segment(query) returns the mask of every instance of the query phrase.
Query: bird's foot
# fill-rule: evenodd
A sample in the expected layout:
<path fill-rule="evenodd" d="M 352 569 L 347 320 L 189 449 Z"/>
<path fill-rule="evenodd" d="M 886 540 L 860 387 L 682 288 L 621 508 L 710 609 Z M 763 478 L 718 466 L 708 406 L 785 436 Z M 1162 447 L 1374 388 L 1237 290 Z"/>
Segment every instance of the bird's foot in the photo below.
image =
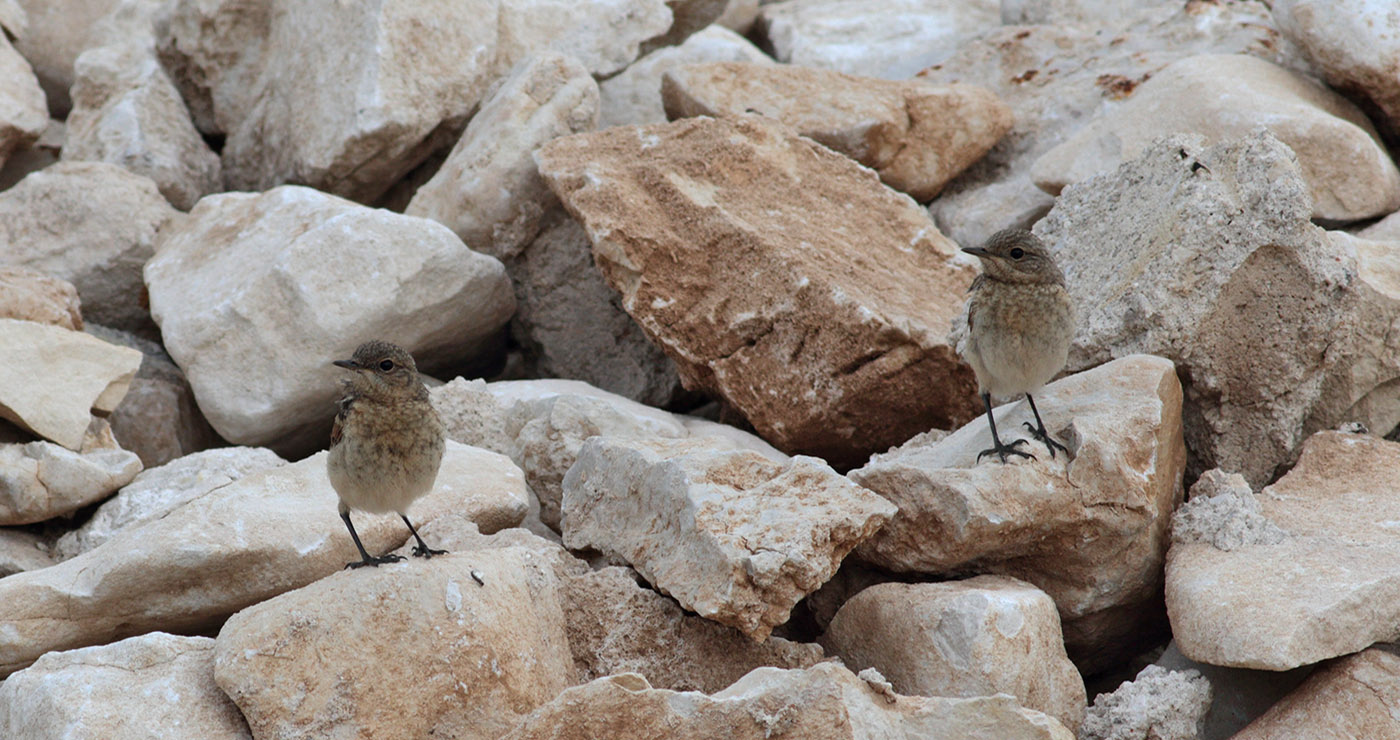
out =
<path fill-rule="evenodd" d="M 379 557 L 365 557 L 360 561 L 351 562 L 346 564 L 345 569 L 356 569 L 367 566 L 376 567 L 382 564 L 394 563 L 404 560 L 402 556 L 391 554 L 387 554 Z"/>
<path fill-rule="evenodd" d="M 1069 451 L 1067 447 L 1053 439 L 1043 427 L 1039 428 L 1030 424 L 1030 422 L 1023 422 L 1023 424 L 1031 433 L 1034 438 L 1044 443 L 1049 451 L 1053 459 L 1056 455 L 1056 449 L 1063 450 L 1068 457 Z"/>
<path fill-rule="evenodd" d="M 412 555 L 416 557 L 429 558 L 435 555 L 440 555 L 447 554 L 446 550 L 433 549 L 428 547 L 424 544 L 420 543 L 413 548 Z"/>
<path fill-rule="evenodd" d="M 1000 459 L 1002 463 L 1005 463 L 1008 455 L 1015 455 L 1030 459 L 1035 459 L 1034 455 L 1028 452 L 1017 449 L 1018 445 L 1027 443 L 1025 439 L 1018 439 L 1008 444 L 1003 444 L 999 440 L 994 438 L 994 447 L 980 451 L 977 458 L 979 463 L 984 456 L 991 454 L 996 454 Z"/>

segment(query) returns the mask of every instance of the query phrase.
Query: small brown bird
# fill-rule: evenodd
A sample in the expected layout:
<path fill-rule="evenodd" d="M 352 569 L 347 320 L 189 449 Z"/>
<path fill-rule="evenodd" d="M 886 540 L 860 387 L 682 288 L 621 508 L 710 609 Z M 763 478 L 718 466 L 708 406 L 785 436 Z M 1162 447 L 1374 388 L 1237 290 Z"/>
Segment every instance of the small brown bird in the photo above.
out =
<path fill-rule="evenodd" d="M 373 513 L 398 513 L 418 543 L 412 555 L 428 558 L 446 551 L 428 548 L 404 512 L 409 505 L 433 487 L 445 449 L 445 427 L 429 401 L 428 391 L 418 376 L 412 355 L 398 345 L 376 340 L 361 344 L 349 360 L 337 360 L 332 363 L 354 373 L 343 381 L 343 393 L 333 427 L 328 462 L 328 476 L 339 497 L 339 511 L 363 560 L 346 565 L 349 569 L 403 560 L 397 555 L 370 556 L 362 544 L 350 519 L 350 508 Z"/>
<path fill-rule="evenodd" d="M 1066 366 L 1069 345 L 1074 332 L 1074 312 L 1062 273 L 1041 241 L 1027 230 L 1007 229 L 992 235 L 983 247 L 962 250 L 979 258 L 984 271 L 973 282 L 967 304 L 968 330 L 961 353 L 974 370 L 995 445 L 979 453 L 978 458 L 995 453 L 1004 463 L 1008 454 L 1034 458 L 1032 454 L 1016 449 L 1024 438 L 1005 445 L 998 437 L 991 404 L 991 395 L 1008 396 L 1024 393 L 1034 415 L 1037 426 L 1025 425 L 1036 439 L 1044 442 L 1053 459 L 1057 448 L 1068 453 L 1067 447 L 1050 438 L 1031 396 Z"/>

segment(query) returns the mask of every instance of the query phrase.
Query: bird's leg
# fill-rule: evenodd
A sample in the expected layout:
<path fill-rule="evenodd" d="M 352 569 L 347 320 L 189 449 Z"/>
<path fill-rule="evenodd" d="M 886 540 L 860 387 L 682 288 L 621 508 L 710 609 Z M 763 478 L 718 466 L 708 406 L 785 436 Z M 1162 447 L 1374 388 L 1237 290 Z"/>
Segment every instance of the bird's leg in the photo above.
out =
<path fill-rule="evenodd" d="M 1068 456 L 1069 452 L 1066 447 L 1050 437 L 1039 415 L 1031 395 L 1027 392 L 1026 397 L 1035 417 L 1036 423 L 1036 427 L 1031 427 L 1030 422 L 1022 422 L 1031 432 L 1034 438 L 1045 443 L 1053 459 L 1056 454 L 1056 449 L 1063 450 Z"/>
<path fill-rule="evenodd" d="M 402 512 L 400 515 L 414 537 L 417 541 L 417 544 L 412 551 L 412 554 L 417 557 L 429 558 L 435 555 L 447 554 L 446 550 L 437 550 L 429 548 L 424 541 L 419 535 L 410 521 Z"/>
<path fill-rule="evenodd" d="M 1017 455 L 1027 458 L 1034 459 L 1034 455 L 1030 453 L 1016 449 L 1017 445 L 1026 443 L 1025 439 L 1018 439 L 1010 444 L 1003 444 L 998 437 L 990 400 L 990 394 L 983 392 L 981 396 L 984 404 L 994 443 L 993 447 L 979 452 L 977 459 L 978 463 L 985 456 L 989 454 L 996 454 L 1004 464 L 1008 454 Z"/>
<path fill-rule="evenodd" d="M 346 568 L 357 568 L 401 561 L 403 557 L 392 554 L 388 554 L 378 557 L 371 557 L 364 548 L 351 521 L 348 509 L 343 506 L 340 509 L 340 515 L 345 523 L 354 542 L 362 557 L 362 561 L 346 563 Z"/>

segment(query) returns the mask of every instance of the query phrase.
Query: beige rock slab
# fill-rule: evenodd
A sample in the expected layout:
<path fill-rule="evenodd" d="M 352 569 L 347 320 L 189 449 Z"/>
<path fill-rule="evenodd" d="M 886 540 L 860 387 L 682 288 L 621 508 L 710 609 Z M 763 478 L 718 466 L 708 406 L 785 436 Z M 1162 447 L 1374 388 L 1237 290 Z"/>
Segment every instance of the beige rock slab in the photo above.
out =
<path fill-rule="evenodd" d="M 986 419 L 978 418 L 937 442 L 912 442 L 873 459 L 849 477 L 898 505 L 899 513 L 856 552 L 861 559 L 895 571 L 951 575 L 970 571 L 1008 575 L 1033 583 L 1055 599 L 1075 662 L 1093 664 L 1133 641 L 1137 615 L 1119 611 L 1158 603 L 1171 512 L 1182 499 L 1186 457 L 1181 425 L 1181 388 L 1173 363 L 1158 357 L 1135 355 L 1056 381 L 1036 393 L 1037 406 L 1050 434 L 1067 445 L 1071 454 L 1050 458 L 1043 445 L 1030 439 L 1024 448 L 1037 456 L 1035 460 L 976 458 L 991 442 Z M 1019 422 L 1033 418 L 1024 400 L 999 407 L 996 414 L 1003 442 L 1027 436 Z"/>
<path fill-rule="evenodd" d="M 94 417 L 77 450 L 71 450 L 46 441 L 0 444 L 0 525 L 14 525 L 44 521 L 68 514 L 104 498 L 128 483 L 143 469 L 138 456 L 119 447 L 112 436 L 110 427 L 104 420 Z"/>
<path fill-rule="evenodd" d="M 224 623 L 217 640 L 214 673 L 219 686 L 238 705 L 257 737 L 320 738 L 450 737 L 465 740 L 498 738 L 533 708 L 548 701 L 574 682 L 557 579 L 552 571 L 519 547 L 453 554 L 340 573 L 240 611 Z"/>
<path fill-rule="evenodd" d="M 77 290 L 70 282 L 43 272 L 20 266 L 0 266 L 0 318 L 13 319 L 49 324 L 71 330 L 82 331 L 83 324 Z"/>
<path fill-rule="evenodd" d="M 1083 679 L 1067 657 L 1055 602 L 1031 584 L 1002 576 L 980 576 L 966 580 L 922 584 L 882 583 L 863 590 L 841 606 L 820 643 L 852 670 L 877 669 L 899 694 L 948 697 L 972 697 L 1010 694 L 1024 707 L 1046 713 L 1075 731 L 1084 717 L 1086 698 Z"/>
<path fill-rule="evenodd" d="M 48 112 L 44 93 L 29 63 L 11 44 L 4 32 L 0 30 L 0 164 L 4 163 L 11 153 L 28 146 L 37 140 L 48 124 Z"/>
<path fill-rule="evenodd" d="M 785 452 L 819 455 L 837 465 L 851 464 L 925 429 L 962 422 L 977 414 L 970 371 L 956 356 L 945 335 L 974 273 L 913 201 L 882 186 L 872 172 L 768 119 L 747 116 L 733 120 L 699 118 L 640 128 L 622 127 L 557 139 L 537 151 L 542 175 L 588 232 L 599 268 L 621 296 L 622 306 L 675 362 L 687 387 L 718 394 L 743 413 L 763 437 Z"/>
<path fill-rule="evenodd" d="M 9 675 L 46 652 L 102 643 L 153 630 L 178 631 L 209 628 L 238 610 L 335 573 L 358 555 L 337 513 L 337 499 L 325 474 L 326 456 L 322 452 L 298 462 L 249 475 L 178 508 L 162 518 L 119 533 L 100 546 L 57 565 L 0 579 L 0 674 Z M 526 512 L 524 476 L 506 457 L 450 442 L 433 492 L 416 501 L 409 513 L 420 524 L 449 512 L 467 513 L 487 533 L 517 524 Z M 360 537 L 369 551 L 380 553 L 398 547 L 409 535 L 400 518 L 353 514 Z"/>
<path fill-rule="evenodd" d="M 652 688 L 641 675 L 630 673 L 608 676 L 568 690 L 536 711 L 504 738 L 508 740 L 582 740 L 586 738 L 703 740 L 726 737 L 735 740 L 851 740 L 881 737 L 916 737 L 931 740 L 1072 740 L 1074 735 L 1056 721 L 1040 713 L 1017 706 L 1011 697 L 1004 695 L 966 699 L 898 696 L 882 680 L 870 684 L 836 663 L 823 663 L 806 670 L 756 669 L 730 687 L 712 695 Z"/>
<path fill-rule="evenodd" d="M 141 363 L 141 352 L 109 343 L 87 334 L 48 324 L 0 318 L 0 355 L 6 359 L 0 366 L 0 415 L 45 438 L 50 439 L 73 451 L 79 449 L 90 423 L 92 411 L 110 412 L 121 402 Z"/>
<path fill-rule="evenodd" d="M 884 183 L 923 202 L 933 199 L 948 181 L 986 154 L 1012 126 L 1012 111 L 989 90 L 972 84 L 934 85 L 919 81 L 888 81 L 805 67 L 724 62 L 683 66 L 664 73 L 661 90 L 667 114 L 671 119 L 703 115 L 719 117 L 753 113 L 777 119 L 808 137 L 877 171 Z"/>
<path fill-rule="evenodd" d="M 1382 738 L 1400 736 L 1400 657 L 1383 649 L 1372 648 L 1330 663 L 1310 676 L 1307 681 L 1234 736 L 1234 740 L 1281 740 L 1292 737 L 1327 738 Z"/>
<path fill-rule="evenodd" d="M 238 709 L 214 682 L 215 641 L 207 637 L 185 637 L 155 632 L 110 644 L 47 654 L 27 669 L 9 676 L 0 686 L 0 732 L 7 738 L 102 738 L 106 740 L 141 740 L 157 737 L 202 738 L 208 740 L 251 740 L 253 736 Z"/>
<path fill-rule="evenodd" d="M 1293 150 L 1312 199 L 1314 219 L 1353 221 L 1387 214 L 1400 208 L 1400 174 L 1364 113 L 1346 99 L 1301 74 L 1249 55 L 1205 54 L 1176 61 L 1150 77 L 1125 102 L 1099 115 L 1067 140 L 1038 158 L 1030 172 L 1038 187 L 1057 194 L 1063 187 L 1138 157 L 1151 142 L 1169 131 L 1201 134 L 1209 144 L 1242 137 L 1261 124 Z"/>
<path fill-rule="evenodd" d="M 1400 639 L 1400 615 L 1396 606 L 1400 583 L 1395 576 L 1400 557 L 1393 535 L 1394 522 L 1400 519 L 1393 492 L 1400 483 L 1400 445 L 1365 435 L 1323 432 L 1309 438 L 1293 471 L 1257 494 L 1261 515 L 1288 534 L 1270 544 L 1249 544 L 1226 551 L 1207 543 L 1175 543 L 1167 556 L 1166 599 L 1176 641 L 1185 657 L 1215 665 L 1272 670 L 1285 670 L 1361 650 L 1373 643 Z"/>
<path fill-rule="evenodd" d="M 724 449 L 713 439 L 678 440 L 596 437 L 586 440 L 563 482 L 563 536 L 570 549 L 590 548 L 623 558 L 659 590 L 674 597 L 684 608 L 739 630 L 757 642 L 767 638 L 773 627 L 786 621 L 792 606 L 831 577 L 847 553 L 877 530 L 894 512 L 894 507 L 876 495 L 849 482 L 818 459 L 799 456 L 781 464 L 750 450 Z"/>
<path fill-rule="evenodd" d="M 49 550 L 47 539 L 29 531 L 23 530 L 0 529 L 0 578 L 17 573 L 47 567 L 57 562 Z"/>
<path fill-rule="evenodd" d="M 1400 41 L 1393 32 L 1397 20 L 1395 7 L 1384 0 L 1279 0 L 1272 3 L 1272 20 L 1283 34 L 1302 48 L 1323 79 L 1330 86 L 1371 109 L 1379 126 L 1392 138 L 1400 133 Z"/>

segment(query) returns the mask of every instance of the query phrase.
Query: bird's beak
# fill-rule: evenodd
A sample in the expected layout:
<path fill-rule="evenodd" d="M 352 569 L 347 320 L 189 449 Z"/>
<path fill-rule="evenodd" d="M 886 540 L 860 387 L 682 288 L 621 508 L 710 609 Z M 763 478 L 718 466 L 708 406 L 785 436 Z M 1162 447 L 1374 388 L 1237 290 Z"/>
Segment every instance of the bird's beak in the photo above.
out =
<path fill-rule="evenodd" d="M 352 360 L 335 360 L 332 364 L 342 368 L 353 370 L 359 369 L 359 366 Z"/>
<path fill-rule="evenodd" d="M 960 250 L 968 254 L 979 257 L 986 257 L 989 253 L 985 248 L 977 247 L 965 247 Z"/>

